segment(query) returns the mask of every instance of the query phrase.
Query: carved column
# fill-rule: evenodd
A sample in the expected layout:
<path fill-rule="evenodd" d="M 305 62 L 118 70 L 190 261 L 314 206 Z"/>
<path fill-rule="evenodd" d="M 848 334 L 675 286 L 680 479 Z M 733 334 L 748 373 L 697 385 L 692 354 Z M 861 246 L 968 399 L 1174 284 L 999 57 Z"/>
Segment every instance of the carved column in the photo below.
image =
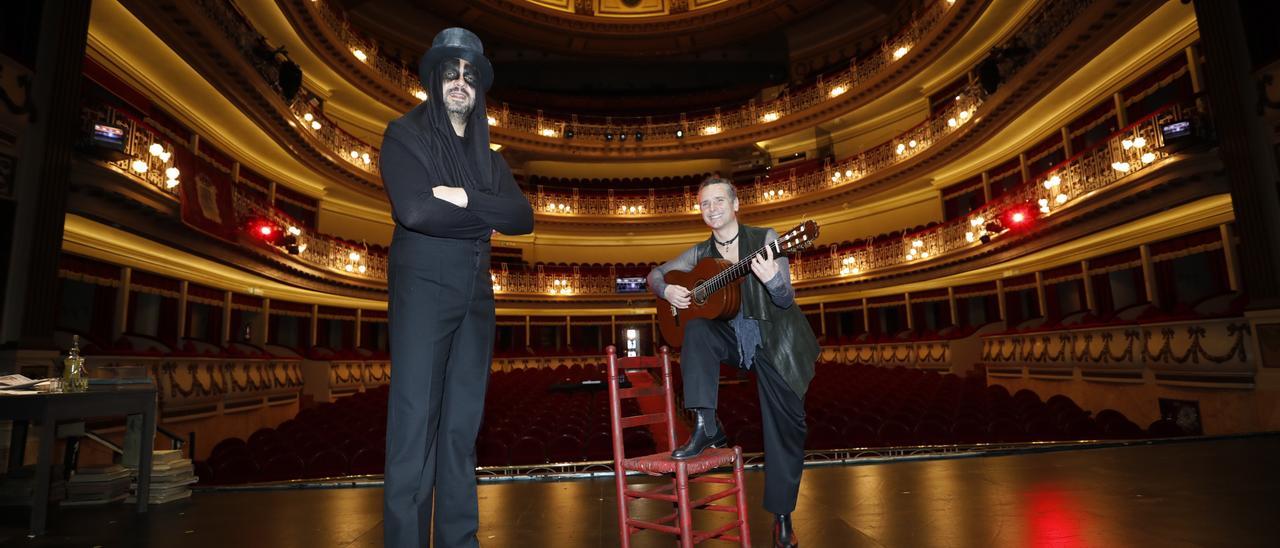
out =
<path fill-rule="evenodd" d="M 1196 0 L 1194 4 L 1205 57 L 1204 69 L 1205 83 L 1221 156 L 1231 190 L 1235 222 L 1242 248 L 1239 257 L 1245 290 L 1249 296 L 1251 309 L 1280 308 L 1280 192 L 1277 188 L 1280 177 L 1270 132 L 1261 115 L 1258 88 L 1251 70 L 1250 54 L 1238 0 Z"/>
<path fill-rule="evenodd" d="M 10 239 L 9 255 L 2 258 L 8 273 L 4 277 L 3 310 L 0 316 L 0 346 L 9 348 L 0 354 L 0 372 L 18 371 L 25 364 L 47 369 L 47 361 L 55 356 L 53 341 L 58 283 L 57 269 L 62 242 L 73 145 L 80 127 L 80 98 L 82 70 L 90 11 L 90 0 L 67 0 L 43 3 L 31 91 L 29 124 L 19 132 L 19 157 L 14 177 L 13 196 L 17 203 L 12 226 L 0 231 Z"/>

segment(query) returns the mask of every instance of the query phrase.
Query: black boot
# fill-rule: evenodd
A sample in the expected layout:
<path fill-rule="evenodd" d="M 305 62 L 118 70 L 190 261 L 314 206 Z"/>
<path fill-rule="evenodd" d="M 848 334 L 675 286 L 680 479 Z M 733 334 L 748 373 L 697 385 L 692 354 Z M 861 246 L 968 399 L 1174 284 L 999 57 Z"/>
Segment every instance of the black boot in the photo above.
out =
<path fill-rule="evenodd" d="M 727 438 L 723 428 L 715 418 L 715 433 L 708 433 L 709 427 L 709 422 L 704 416 L 708 413 L 697 412 L 696 426 L 689 439 L 686 443 L 672 452 L 672 458 L 676 460 L 686 460 L 699 456 L 707 447 L 722 447 L 726 445 Z"/>
<path fill-rule="evenodd" d="M 773 546 L 776 548 L 799 548 L 798 537 L 792 525 L 789 512 L 788 514 L 775 514 L 775 519 L 773 535 Z"/>

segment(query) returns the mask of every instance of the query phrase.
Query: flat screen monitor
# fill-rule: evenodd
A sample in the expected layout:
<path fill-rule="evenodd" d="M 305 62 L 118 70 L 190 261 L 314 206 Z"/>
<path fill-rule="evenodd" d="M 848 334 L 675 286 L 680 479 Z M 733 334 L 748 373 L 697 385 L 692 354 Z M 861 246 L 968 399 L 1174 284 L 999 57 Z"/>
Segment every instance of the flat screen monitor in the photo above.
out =
<path fill-rule="evenodd" d="M 616 291 L 619 293 L 639 293 L 644 292 L 648 289 L 645 277 L 620 277 L 616 279 Z"/>

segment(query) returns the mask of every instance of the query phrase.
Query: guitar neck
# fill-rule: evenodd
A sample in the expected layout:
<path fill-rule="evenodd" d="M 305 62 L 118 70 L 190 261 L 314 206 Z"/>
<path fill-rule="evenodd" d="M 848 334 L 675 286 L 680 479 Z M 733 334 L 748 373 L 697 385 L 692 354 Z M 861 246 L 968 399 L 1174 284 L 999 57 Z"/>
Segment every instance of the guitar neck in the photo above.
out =
<path fill-rule="evenodd" d="M 778 246 L 778 242 L 775 240 L 749 254 L 732 266 L 722 271 L 715 276 L 694 287 L 691 291 L 704 295 L 708 295 L 715 292 L 749 273 L 751 261 L 757 256 L 766 256 L 766 249 L 771 250 L 775 258 L 783 255 Z"/>

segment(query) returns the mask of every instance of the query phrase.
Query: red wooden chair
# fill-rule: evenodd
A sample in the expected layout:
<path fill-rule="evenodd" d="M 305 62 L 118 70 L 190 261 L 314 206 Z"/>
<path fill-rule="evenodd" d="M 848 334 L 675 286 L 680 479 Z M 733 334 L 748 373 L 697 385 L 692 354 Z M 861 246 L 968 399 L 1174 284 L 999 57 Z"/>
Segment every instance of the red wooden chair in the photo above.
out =
<path fill-rule="evenodd" d="M 619 527 L 622 548 L 629 548 L 632 534 L 645 529 L 678 536 L 681 547 L 687 548 L 704 541 L 714 539 L 739 543 L 744 547 L 751 546 L 747 514 L 741 447 L 709 448 L 696 458 L 680 461 L 671 458 L 669 451 L 676 446 L 675 419 L 671 366 L 667 347 L 663 347 L 659 356 L 619 358 L 614 346 L 607 348 L 607 368 Z M 625 428 L 649 425 L 665 425 L 666 451 L 630 458 L 626 458 L 623 432 Z M 675 505 L 675 510 L 651 521 L 633 518 L 630 502 L 641 499 L 654 500 Z M 663 411 L 623 416 L 622 399 L 654 397 L 664 397 Z M 710 530 L 694 530 L 692 517 L 694 509 L 732 514 L 734 518 Z M 656 385 L 640 384 L 623 390 L 617 380 L 629 369 L 644 369 L 643 376 L 654 370 L 661 374 Z M 671 479 L 657 488 L 628 486 L 626 475 L 629 470 Z M 691 500 L 690 483 L 723 485 L 727 488 Z M 730 477 L 703 475 L 713 470 L 733 466 Z M 725 504 L 723 500 L 732 495 L 736 500 L 736 505 Z"/>

